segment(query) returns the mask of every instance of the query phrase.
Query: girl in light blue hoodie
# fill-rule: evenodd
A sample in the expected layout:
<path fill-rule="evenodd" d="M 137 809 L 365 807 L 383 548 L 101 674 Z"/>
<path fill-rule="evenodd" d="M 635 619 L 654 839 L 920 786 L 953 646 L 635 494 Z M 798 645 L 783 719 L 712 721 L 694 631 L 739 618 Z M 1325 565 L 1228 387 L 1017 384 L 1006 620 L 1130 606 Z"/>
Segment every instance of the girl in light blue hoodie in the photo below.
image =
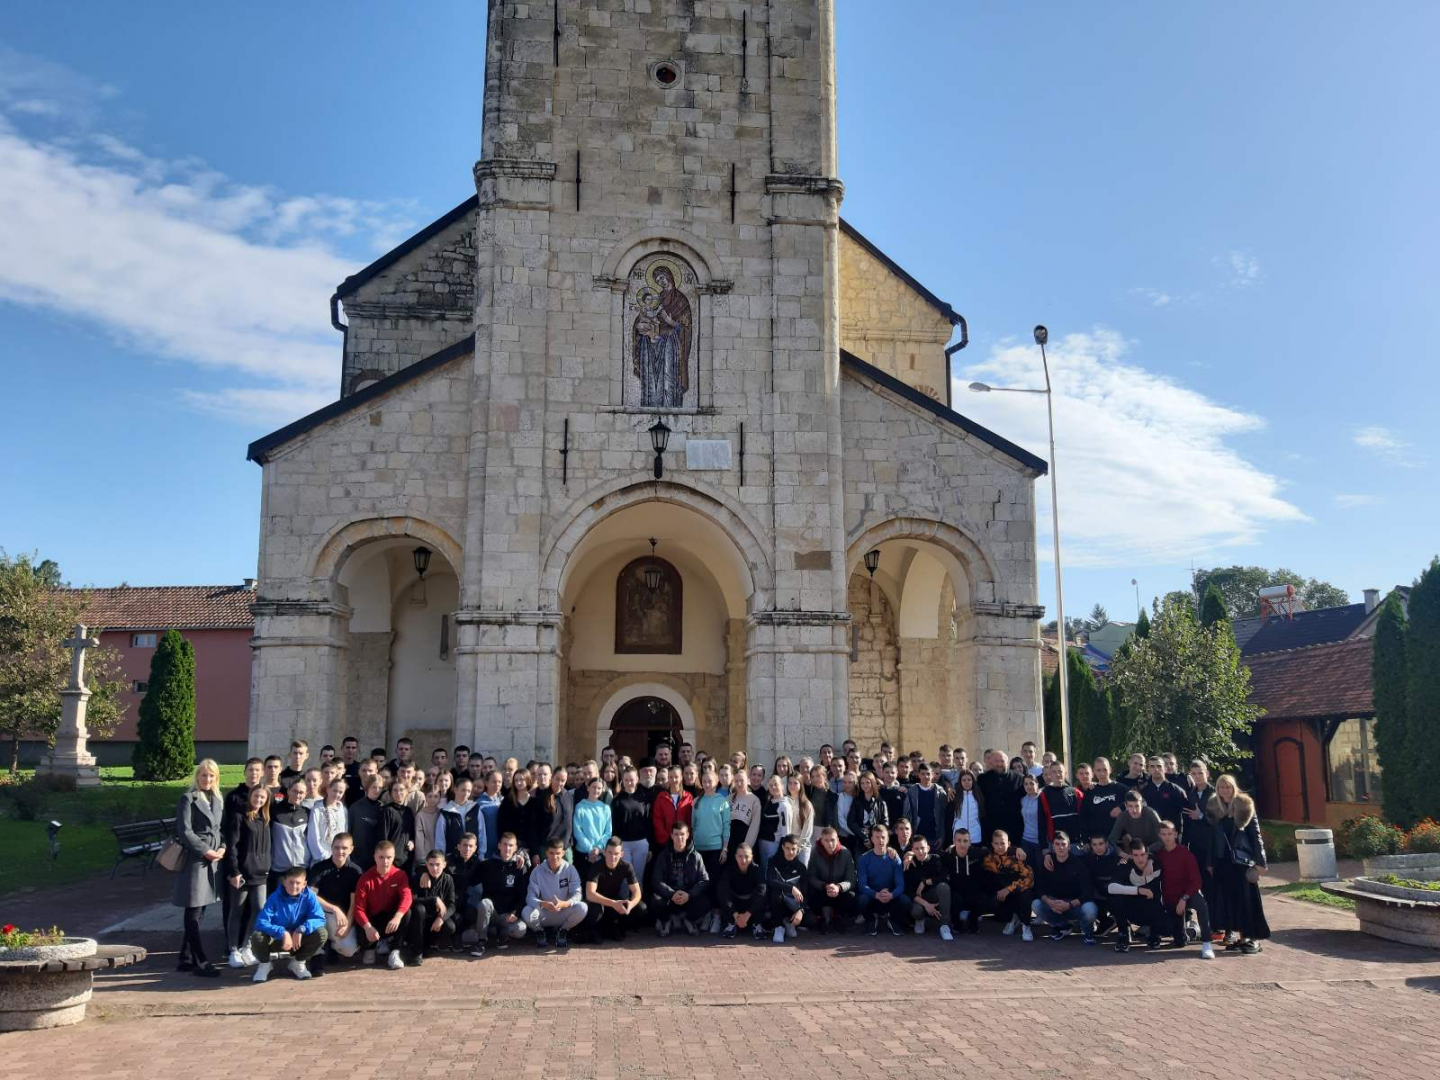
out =
<path fill-rule="evenodd" d="M 612 820 L 611 807 L 604 802 L 605 782 L 597 776 L 587 781 L 586 798 L 574 804 L 572 831 L 572 839 L 576 866 L 587 881 L 600 867 L 604 848 L 612 834 Z"/>

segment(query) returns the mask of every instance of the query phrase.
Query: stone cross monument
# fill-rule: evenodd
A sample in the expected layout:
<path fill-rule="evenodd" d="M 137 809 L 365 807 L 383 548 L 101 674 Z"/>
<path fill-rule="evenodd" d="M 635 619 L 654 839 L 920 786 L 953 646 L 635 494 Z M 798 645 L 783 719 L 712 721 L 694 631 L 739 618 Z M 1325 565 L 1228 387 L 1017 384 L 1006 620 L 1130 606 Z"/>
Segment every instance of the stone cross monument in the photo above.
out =
<path fill-rule="evenodd" d="M 85 719 L 90 691 L 86 688 L 84 680 L 85 650 L 99 647 L 99 639 L 87 636 L 88 628 L 82 624 L 76 624 L 71 638 L 63 642 L 64 646 L 72 651 L 71 674 L 67 687 L 62 692 L 62 717 L 54 745 L 37 768 L 37 775 L 72 779 L 77 787 L 92 787 L 101 784 L 95 757 L 86 750 L 88 734 Z"/>

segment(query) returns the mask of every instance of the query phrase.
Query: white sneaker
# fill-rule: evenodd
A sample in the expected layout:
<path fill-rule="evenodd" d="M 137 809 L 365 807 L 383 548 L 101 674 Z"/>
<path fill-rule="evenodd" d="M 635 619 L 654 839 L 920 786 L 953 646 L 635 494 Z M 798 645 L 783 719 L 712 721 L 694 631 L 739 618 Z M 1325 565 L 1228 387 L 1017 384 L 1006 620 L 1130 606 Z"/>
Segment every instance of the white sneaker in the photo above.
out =
<path fill-rule="evenodd" d="M 1013 935 L 1020 924 L 1018 917 L 1013 916 L 1001 932 L 1005 935 Z"/>
<path fill-rule="evenodd" d="M 255 972 L 252 977 L 252 981 L 258 983 L 264 983 L 272 972 L 273 964 L 268 962 L 258 964 Z"/>
<path fill-rule="evenodd" d="M 942 924 L 939 931 L 942 941 L 951 942 L 954 940 L 952 928 L 947 924 Z"/>
<path fill-rule="evenodd" d="M 258 959 L 253 952 L 248 943 L 240 952 L 246 966 L 253 966 L 258 963 Z"/>
<path fill-rule="evenodd" d="M 1212 943 L 1208 942 L 1203 942 L 1200 952 L 1200 958 L 1206 960 L 1213 960 L 1215 955 Z"/>
<path fill-rule="evenodd" d="M 790 939 L 794 939 L 798 936 L 796 928 L 794 924 L 786 921 L 783 928 L 785 932 L 785 936 Z"/>
<path fill-rule="evenodd" d="M 710 934 L 717 935 L 722 931 L 721 918 L 718 913 L 712 913 L 710 928 Z"/>
<path fill-rule="evenodd" d="M 235 969 L 241 969 L 247 966 L 241 949 L 231 949 L 228 963 L 230 968 Z"/>
<path fill-rule="evenodd" d="M 785 940 L 785 931 L 783 926 L 777 926 L 774 931 L 772 937 L 772 941 L 777 944 L 783 943 Z"/>
<path fill-rule="evenodd" d="M 388 968 L 392 970 L 396 970 L 401 969 L 405 966 L 399 950 L 392 950 L 389 954 L 387 962 Z"/>
<path fill-rule="evenodd" d="M 1022 940 L 1026 942 L 1032 942 L 1034 939 L 1032 930 L 1029 925 L 1024 925 L 1021 929 Z"/>
<path fill-rule="evenodd" d="M 923 935 L 925 932 L 925 919 L 918 919 L 915 924 L 914 929 L 914 933 L 917 935 Z"/>
<path fill-rule="evenodd" d="M 311 978 L 311 974 L 305 964 L 297 959 L 293 958 L 289 962 L 288 969 L 293 976 L 297 979 L 303 980 Z"/>

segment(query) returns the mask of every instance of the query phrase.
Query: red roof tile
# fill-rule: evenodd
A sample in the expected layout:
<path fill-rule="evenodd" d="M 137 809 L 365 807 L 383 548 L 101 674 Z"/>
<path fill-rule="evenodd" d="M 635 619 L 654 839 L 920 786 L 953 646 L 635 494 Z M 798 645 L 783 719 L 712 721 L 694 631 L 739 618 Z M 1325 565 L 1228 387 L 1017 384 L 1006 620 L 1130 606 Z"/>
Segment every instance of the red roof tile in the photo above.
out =
<path fill-rule="evenodd" d="M 250 609 L 255 597 L 254 589 L 241 585 L 124 587 L 89 589 L 90 599 L 83 616 L 93 629 L 248 629 L 254 626 L 254 618 Z"/>
<path fill-rule="evenodd" d="M 1374 712 L 1372 686 L 1372 640 L 1354 639 L 1337 643 L 1246 657 L 1243 661 L 1251 671 L 1250 702 L 1267 710 L 1262 720 L 1356 717 L 1370 715 Z"/>

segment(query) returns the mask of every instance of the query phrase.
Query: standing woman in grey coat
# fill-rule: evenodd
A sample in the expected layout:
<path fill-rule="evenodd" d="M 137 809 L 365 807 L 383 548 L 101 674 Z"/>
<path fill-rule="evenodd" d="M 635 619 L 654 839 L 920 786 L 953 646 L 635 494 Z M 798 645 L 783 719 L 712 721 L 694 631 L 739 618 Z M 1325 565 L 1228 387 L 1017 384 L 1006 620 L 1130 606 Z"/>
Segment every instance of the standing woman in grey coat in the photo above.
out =
<path fill-rule="evenodd" d="M 191 787 L 180 799 L 176 810 L 175 835 L 183 850 L 184 860 L 177 874 L 172 903 L 184 909 L 184 931 L 177 969 L 206 977 L 219 977 L 220 969 L 207 958 L 200 935 L 200 919 L 204 909 L 219 899 L 221 864 L 225 851 L 221 837 L 222 802 L 218 764 L 206 758 L 197 765 Z"/>

